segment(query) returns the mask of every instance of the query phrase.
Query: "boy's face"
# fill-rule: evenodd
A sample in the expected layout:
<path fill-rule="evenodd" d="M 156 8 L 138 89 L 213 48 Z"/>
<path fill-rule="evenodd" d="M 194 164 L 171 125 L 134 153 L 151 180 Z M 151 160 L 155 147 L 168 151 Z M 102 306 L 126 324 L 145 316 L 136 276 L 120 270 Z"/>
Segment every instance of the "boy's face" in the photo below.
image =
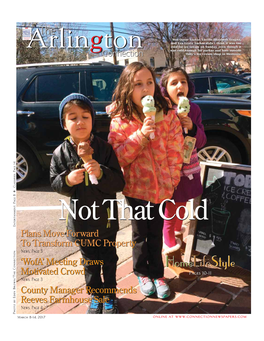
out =
<path fill-rule="evenodd" d="M 65 110 L 64 115 L 64 128 L 69 131 L 70 134 L 76 144 L 78 144 L 81 142 L 87 141 L 89 139 L 92 129 L 92 117 L 90 112 L 88 109 L 84 109 L 74 104 L 72 104 Z"/>

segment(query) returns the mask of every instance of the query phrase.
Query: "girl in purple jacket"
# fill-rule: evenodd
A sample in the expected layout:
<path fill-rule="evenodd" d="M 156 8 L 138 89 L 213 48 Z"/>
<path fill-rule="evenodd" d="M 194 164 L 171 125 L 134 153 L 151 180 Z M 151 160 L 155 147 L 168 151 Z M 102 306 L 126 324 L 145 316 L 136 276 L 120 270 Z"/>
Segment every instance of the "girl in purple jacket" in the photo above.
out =
<path fill-rule="evenodd" d="M 172 197 L 175 203 L 169 202 L 166 203 L 165 216 L 168 218 L 174 216 L 171 220 L 164 220 L 163 232 L 164 242 L 164 253 L 167 257 L 168 266 L 173 269 L 180 278 L 187 281 L 193 281 L 196 277 L 193 271 L 185 266 L 178 266 L 180 262 L 183 262 L 181 256 L 181 249 L 184 249 L 182 235 L 184 231 L 182 228 L 182 220 L 178 219 L 175 213 L 178 207 L 182 206 L 186 207 L 187 201 L 202 194 L 202 186 L 200 178 L 200 166 L 197 153 L 197 148 L 202 148 L 206 142 L 206 137 L 203 126 L 201 110 L 197 104 L 190 102 L 190 111 L 187 117 L 179 118 L 183 129 L 187 128 L 188 132 L 186 135 L 183 130 L 184 137 L 187 135 L 196 138 L 196 144 L 191 156 L 190 164 L 183 164 L 180 182 Z M 180 97 L 183 96 L 189 98 L 193 97 L 195 92 L 194 85 L 190 80 L 187 73 L 182 69 L 178 67 L 166 70 L 162 75 L 160 85 L 163 96 L 167 98 L 171 106 L 177 110 Z M 181 217 L 181 211 L 179 208 L 179 214 Z"/>

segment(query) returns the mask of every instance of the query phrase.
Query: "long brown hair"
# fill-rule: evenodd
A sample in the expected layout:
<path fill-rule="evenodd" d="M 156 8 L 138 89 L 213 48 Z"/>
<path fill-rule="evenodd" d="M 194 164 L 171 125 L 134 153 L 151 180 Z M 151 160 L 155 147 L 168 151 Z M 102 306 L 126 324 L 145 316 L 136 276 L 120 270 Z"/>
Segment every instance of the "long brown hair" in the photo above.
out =
<path fill-rule="evenodd" d="M 136 106 L 132 100 L 132 95 L 134 88 L 134 84 L 133 80 L 136 73 L 143 68 L 147 68 L 151 73 L 155 86 L 154 96 L 155 104 L 158 112 L 163 109 L 165 114 L 167 114 L 169 108 L 166 99 L 162 96 L 161 91 L 156 81 L 156 77 L 153 69 L 144 62 L 133 62 L 126 67 L 123 71 L 121 75 L 118 83 L 113 95 L 113 101 L 115 101 L 116 105 L 115 109 L 111 114 L 112 117 L 116 115 L 121 113 L 123 117 L 130 119 L 132 118 L 132 112 L 137 110 Z"/>

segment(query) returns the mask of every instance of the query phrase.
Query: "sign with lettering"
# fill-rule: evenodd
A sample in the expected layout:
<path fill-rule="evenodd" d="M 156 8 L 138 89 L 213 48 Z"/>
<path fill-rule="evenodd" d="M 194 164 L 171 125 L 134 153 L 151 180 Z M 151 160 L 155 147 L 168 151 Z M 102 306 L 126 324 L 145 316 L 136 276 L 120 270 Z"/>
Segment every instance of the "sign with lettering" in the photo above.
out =
<path fill-rule="evenodd" d="M 216 255 L 226 260 L 231 259 L 236 265 L 249 270 L 251 269 L 251 166 L 213 162 L 211 163 L 204 163 L 205 167 L 203 182 L 203 193 L 201 199 L 207 199 L 207 204 L 208 220 L 197 220 L 196 231 L 194 241 L 194 249 L 202 253 L 210 255 Z"/>

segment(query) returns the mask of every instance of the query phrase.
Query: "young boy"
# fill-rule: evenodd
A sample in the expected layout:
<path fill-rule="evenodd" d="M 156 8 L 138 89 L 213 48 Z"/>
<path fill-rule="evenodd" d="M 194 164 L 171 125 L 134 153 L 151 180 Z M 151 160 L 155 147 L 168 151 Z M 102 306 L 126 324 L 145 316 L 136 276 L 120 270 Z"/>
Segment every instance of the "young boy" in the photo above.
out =
<path fill-rule="evenodd" d="M 94 110 L 91 101 L 85 96 L 78 93 L 72 93 L 63 99 L 59 107 L 59 116 L 61 127 L 70 133 L 63 143 L 57 147 L 53 154 L 50 167 L 50 178 L 52 188 L 58 193 L 71 197 L 70 204 L 71 211 L 76 212 L 76 218 L 68 213 L 67 226 L 67 235 L 70 240 L 78 242 L 83 259 L 87 292 L 92 293 L 91 302 L 88 312 L 93 314 L 110 313 L 118 313 L 115 291 L 116 287 L 116 267 L 118 258 L 114 244 L 118 228 L 117 205 L 114 201 L 114 216 L 117 220 L 109 220 L 111 212 L 110 199 L 116 199 L 116 192 L 122 191 L 125 183 L 117 158 L 110 144 L 92 134 L 92 130 L 95 118 Z M 82 159 L 77 154 L 79 142 L 88 142 L 93 150 L 92 159 L 83 165 Z M 89 180 L 89 175 L 95 175 L 98 183 L 93 185 Z M 100 274 L 102 264 L 104 283 L 102 282 Z"/>

